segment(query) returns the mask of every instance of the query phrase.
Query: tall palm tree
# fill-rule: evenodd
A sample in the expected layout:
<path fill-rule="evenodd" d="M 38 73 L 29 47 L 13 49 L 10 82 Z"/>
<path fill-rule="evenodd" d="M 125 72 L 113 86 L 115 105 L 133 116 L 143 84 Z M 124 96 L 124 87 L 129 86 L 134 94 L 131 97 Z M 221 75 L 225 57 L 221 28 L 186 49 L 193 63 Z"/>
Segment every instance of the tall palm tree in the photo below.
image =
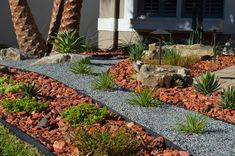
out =
<path fill-rule="evenodd" d="M 27 2 L 27 0 L 9 0 L 9 5 L 10 7 L 13 24 L 15 31 L 16 36 L 19 47 L 21 50 L 27 52 L 30 57 L 35 58 L 42 57 L 46 53 L 47 49 L 46 43 L 38 29 L 34 20 Z"/>
<path fill-rule="evenodd" d="M 78 32 L 79 32 L 80 20 L 81 11 L 82 5 L 83 0 L 66 0 L 64 3 L 64 7 L 62 17 L 61 24 L 59 30 L 59 32 L 75 30 Z"/>

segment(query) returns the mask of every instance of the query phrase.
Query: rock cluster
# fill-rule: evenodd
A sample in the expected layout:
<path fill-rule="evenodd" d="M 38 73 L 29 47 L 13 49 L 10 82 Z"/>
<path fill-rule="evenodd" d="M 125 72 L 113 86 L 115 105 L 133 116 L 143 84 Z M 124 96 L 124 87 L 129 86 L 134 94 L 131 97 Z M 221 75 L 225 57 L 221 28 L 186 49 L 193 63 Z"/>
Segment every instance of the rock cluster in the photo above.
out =
<path fill-rule="evenodd" d="M 11 60 L 15 61 L 28 59 L 30 57 L 24 52 L 23 52 L 16 48 L 6 48 L 8 49 L 4 49 L 0 50 L 0 60 Z"/>

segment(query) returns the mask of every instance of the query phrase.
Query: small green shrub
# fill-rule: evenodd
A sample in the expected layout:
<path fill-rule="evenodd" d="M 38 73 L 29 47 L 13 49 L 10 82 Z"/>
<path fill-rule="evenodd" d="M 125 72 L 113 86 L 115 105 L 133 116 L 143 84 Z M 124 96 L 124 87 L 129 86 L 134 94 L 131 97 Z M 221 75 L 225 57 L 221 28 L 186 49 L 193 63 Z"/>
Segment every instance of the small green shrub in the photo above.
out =
<path fill-rule="evenodd" d="M 192 134 L 193 133 L 204 133 L 205 126 L 208 122 L 207 123 L 207 118 L 201 115 L 197 115 L 195 112 L 194 114 L 190 114 L 186 115 L 186 120 L 184 124 L 178 124 L 177 127 L 179 130 L 183 132 Z"/>
<path fill-rule="evenodd" d="M 221 95 L 221 101 L 218 103 L 224 108 L 229 109 L 233 110 L 231 109 L 235 109 L 235 88 L 233 87 L 228 87 L 227 89 L 223 89 L 223 95 Z"/>
<path fill-rule="evenodd" d="M 96 78 L 94 79 L 92 83 L 92 87 L 95 89 L 102 90 L 112 89 L 115 88 L 115 84 L 113 83 L 112 79 L 107 72 L 105 72 L 101 74 Z"/>
<path fill-rule="evenodd" d="M 1 77 L 0 80 L 0 93 L 13 93 L 17 92 L 23 87 L 23 83 L 15 83 L 13 80 L 13 79 L 6 77 Z"/>
<path fill-rule="evenodd" d="M 4 99 L 2 102 L 2 106 L 9 112 L 22 112 L 22 111 L 30 113 L 36 111 L 42 111 L 46 109 L 48 105 L 46 104 L 48 103 L 42 103 L 38 101 L 34 98 L 29 97 L 25 97 L 22 99 L 13 99 L 15 100 Z"/>
<path fill-rule="evenodd" d="M 124 129 L 120 130 L 113 134 L 107 129 L 103 132 L 102 133 L 101 129 L 94 129 L 96 130 L 89 134 L 89 130 L 85 128 L 81 128 L 77 133 L 75 139 L 78 143 L 76 145 L 81 152 L 81 155 L 87 155 L 89 154 L 95 156 L 128 156 L 135 155 L 137 150 L 141 145 L 141 141 L 140 138 L 136 137 L 138 133 L 131 131 L 131 130 L 127 128 L 122 128 Z"/>
<path fill-rule="evenodd" d="M 63 53 L 76 53 L 88 50 L 88 45 L 86 43 L 86 38 L 82 36 L 80 37 L 78 37 L 78 32 L 76 31 L 65 31 L 60 33 L 56 35 L 58 36 L 50 36 L 50 41 L 49 41 L 54 47 L 56 51 Z"/>
<path fill-rule="evenodd" d="M 91 73 L 91 67 L 88 65 L 90 61 L 88 60 L 90 59 L 80 59 L 82 60 L 72 62 L 70 65 L 70 69 L 73 73 L 78 74 L 87 74 Z"/>
<path fill-rule="evenodd" d="M 38 88 L 34 82 L 30 83 L 26 84 L 28 85 L 24 84 L 22 88 L 23 92 L 23 96 L 26 97 L 24 96 L 35 97 L 38 95 L 39 87 Z"/>
<path fill-rule="evenodd" d="M 130 55 L 129 57 L 131 61 L 134 61 L 141 60 L 143 54 L 143 50 L 144 50 L 146 46 L 145 43 L 141 42 L 136 42 L 138 43 L 134 43 L 129 45 L 130 47 L 129 46 L 130 52 L 129 51 Z"/>
<path fill-rule="evenodd" d="M 106 107 L 100 108 L 98 108 L 92 105 L 85 103 L 83 103 L 83 104 L 69 108 L 69 109 L 62 113 L 62 117 L 64 118 L 66 122 L 70 123 L 73 127 L 76 127 L 80 125 L 84 126 L 87 125 L 93 124 L 95 123 L 104 121 L 108 117 L 109 113 Z"/>
<path fill-rule="evenodd" d="M 159 106 L 162 102 L 160 100 L 156 99 L 153 98 L 152 93 L 149 89 L 144 89 L 143 91 L 139 93 L 135 93 L 129 100 L 128 98 L 128 103 L 132 105 L 139 105 L 145 107 L 150 107 Z"/>
<path fill-rule="evenodd" d="M 216 75 L 210 72 L 208 72 L 204 74 L 199 78 L 196 78 L 194 84 L 193 84 L 196 91 L 197 91 L 205 95 L 211 94 L 211 93 L 220 89 L 220 85 L 218 77 L 214 76 Z"/>

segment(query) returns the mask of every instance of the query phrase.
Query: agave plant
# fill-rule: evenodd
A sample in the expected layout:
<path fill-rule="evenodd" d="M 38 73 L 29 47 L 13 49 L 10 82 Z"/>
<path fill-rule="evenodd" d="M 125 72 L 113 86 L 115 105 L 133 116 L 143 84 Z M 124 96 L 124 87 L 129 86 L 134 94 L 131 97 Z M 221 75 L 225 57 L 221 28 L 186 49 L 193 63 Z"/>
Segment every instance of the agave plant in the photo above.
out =
<path fill-rule="evenodd" d="M 162 102 L 157 99 L 154 99 L 152 95 L 152 91 L 148 90 L 150 89 L 145 88 L 144 90 L 139 93 L 135 93 L 129 100 L 128 98 L 128 103 L 132 105 L 138 105 L 146 107 L 152 107 L 160 105 Z"/>
<path fill-rule="evenodd" d="M 60 33 L 56 36 L 50 36 L 50 40 L 49 41 L 54 47 L 56 51 L 63 53 L 76 53 L 80 52 L 85 51 L 89 48 L 88 47 L 86 43 L 86 38 L 84 36 L 78 37 L 78 32 L 76 31 L 65 31 Z"/>
<path fill-rule="evenodd" d="M 34 97 L 38 95 L 39 88 L 38 88 L 34 82 L 30 83 L 26 84 L 28 85 L 24 84 L 22 88 L 23 92 L 23 96 L 26 97 Z"/>
<path fill-rule="evenodd" d="M 228 87 L 227 89 L 223 89 L 223 95 L 221 95 L 221 101 L 218 103 L 224 108 L 229 109 L 233 110 L 231 109 L 235 109 L 235 88 L 233 87 Z"/>
<path fill-rule="evenodd" d="M 215 76 L 216 75 L 210 72 L 208 72 L 204 74 L 199 78 L 196 78 L 195 81 L 194 86 L 195 90 L 205 95 L 211 94 L 211 93 L 220 89 L 220 87 L 219 78 Z"/>
<path fill-rule="evenodd" d="M 181 131 L 187 133 L 203 133 L 205 128 L 205 126 L 208 122 L 207 123 L 207 118 L 201 115 L 199 115 L 195 113 L 193 114 L 187 114 L 186 116 L 186 120 L 184 124 L 177 124 L 177 128 Z"/>

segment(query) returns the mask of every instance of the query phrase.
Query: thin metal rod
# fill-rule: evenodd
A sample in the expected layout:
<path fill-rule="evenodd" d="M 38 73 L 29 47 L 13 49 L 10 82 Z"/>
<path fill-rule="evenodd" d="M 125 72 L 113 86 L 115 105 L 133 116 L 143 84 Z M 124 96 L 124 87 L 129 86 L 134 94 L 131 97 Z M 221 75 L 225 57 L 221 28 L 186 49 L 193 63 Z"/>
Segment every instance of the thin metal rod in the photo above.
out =
<path fill-rule="evenodd" d="M 159 47 L 159 65 L 161 65 L 161 61 L 162 57 L 161 59 L 162 55 L 162 35 L 160 34 Z"/>
<path fill-rule="evenodd" d="M 216 30 L 214 30 L 213 33 L 213 47 L 214 59 L 214 63 L 216 60 Z"/>

